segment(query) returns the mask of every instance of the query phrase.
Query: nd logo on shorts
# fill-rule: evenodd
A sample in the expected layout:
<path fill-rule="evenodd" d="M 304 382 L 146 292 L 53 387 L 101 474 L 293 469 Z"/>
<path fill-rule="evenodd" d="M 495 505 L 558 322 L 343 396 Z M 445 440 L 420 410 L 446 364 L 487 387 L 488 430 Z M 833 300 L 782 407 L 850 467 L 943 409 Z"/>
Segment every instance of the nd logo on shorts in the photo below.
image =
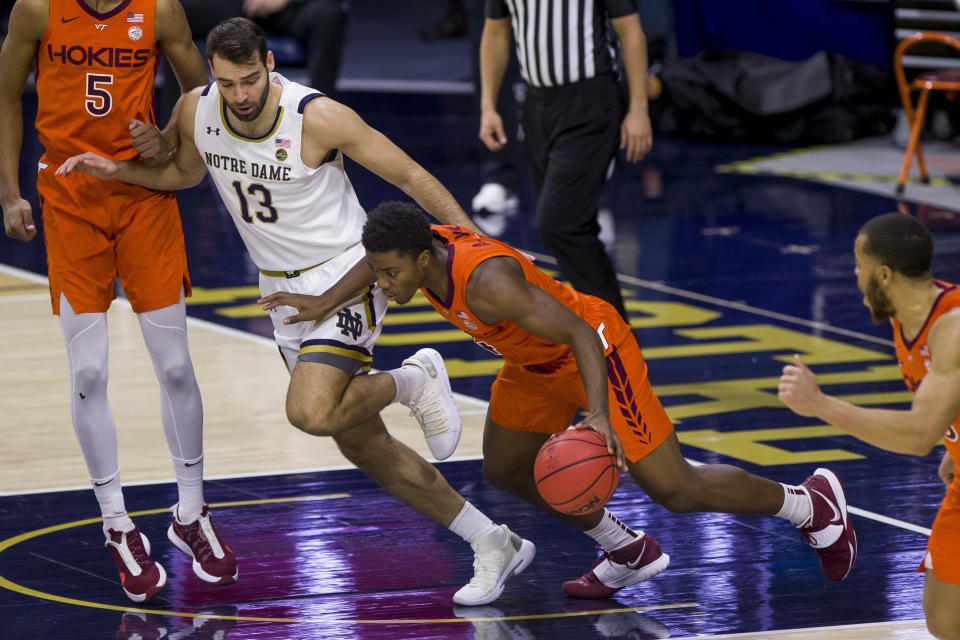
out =
<path fill-rule="evenodd" d="M 336 326 L 344 336 L 357 340 L 363 331 L 364 325 L 364 320 L 361 314 L 348 308 L 343 308 L 337 315 L 337 322 Z"/>

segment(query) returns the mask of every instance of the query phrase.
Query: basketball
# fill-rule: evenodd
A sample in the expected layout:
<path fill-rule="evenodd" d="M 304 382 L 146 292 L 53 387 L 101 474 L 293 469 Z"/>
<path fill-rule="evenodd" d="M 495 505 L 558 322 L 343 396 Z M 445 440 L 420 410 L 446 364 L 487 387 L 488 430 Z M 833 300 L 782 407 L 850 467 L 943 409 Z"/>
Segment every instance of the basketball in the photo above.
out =
<path fill-rule="evenodd" d="M 541 496 L 552 508 L 569 515 L 585 515 L 602 508 L 613 494 L 619 483 L 619 470 L 614 456 L 608 453 L 606 442 L 600 434 L 588 429 L 568 429 L 549 438 L 541 448 L 535 461 L 534 476 L 537 488 Z"/>

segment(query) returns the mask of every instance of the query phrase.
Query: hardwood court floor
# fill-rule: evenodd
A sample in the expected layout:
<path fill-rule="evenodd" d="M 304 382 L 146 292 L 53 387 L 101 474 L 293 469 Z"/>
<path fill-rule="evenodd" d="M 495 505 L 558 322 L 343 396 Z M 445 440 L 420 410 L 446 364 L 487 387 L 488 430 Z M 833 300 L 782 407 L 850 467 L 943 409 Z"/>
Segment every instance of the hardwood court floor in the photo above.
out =
<path fill-rule="evenodd" d="M 66 355 L 57 319 L 50 312 L 49 293 L 44 279 L 0 266 L 0 335 L 16 336 L 16 347 L 0 350 L 0 371 L 5 371 L 1 412 L 6 442 L 0 450 L 0 494 L 88 485 L 87 471 L 70 423 L 69 384 Z M 272 340 L 191 318 L 188 336 L 204 406 L 205 473 L 209 477 L 327 468 L 349 464 L 330 439 L 312 437 L 290 426 L 283 412 L 288 375 Z M 172 480 L 172 470 L 159 420 L 160 401 L 156 380 L 135 315 L 124 301 L 117 301 L 108 313 L 110 344 L 109 396 L 119 438 L 121 477 L 124 482 L 166 482 Z M 465 424 L 459 455 L 478 456 L 485 403 L 462 396 L 458 397 Z M 403 407 L 395 404 L 383 413 L 394 435 L 429 459 L 430 454 L 417 424 Z"/>

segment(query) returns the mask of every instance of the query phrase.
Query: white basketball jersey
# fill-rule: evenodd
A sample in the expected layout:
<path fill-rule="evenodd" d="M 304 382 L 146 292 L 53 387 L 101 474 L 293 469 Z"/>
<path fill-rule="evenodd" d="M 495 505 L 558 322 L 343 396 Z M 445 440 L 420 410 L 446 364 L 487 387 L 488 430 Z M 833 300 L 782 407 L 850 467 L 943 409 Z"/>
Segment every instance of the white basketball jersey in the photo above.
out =
<path fill-rule="evenodd" d="M 226 117 L 227 108 L 214 82 L 205 89 L 198 103 L 194 132 L 195 143 L 253 261 L 262 270 L 291 271 L 316 265 L 342 253 L 359 242 L 366 215 L 344 170 L 342 153 L 338 151 L 335 158 L 312 170 L 301 161 L 302 115 L 308 102 L 325 95 L 310 88 L 290 81 L 273 72 L 270 79 L 283 87 L 274 123 L 268 134 L 260 138 L 245 137 L 231 128 Z"/>

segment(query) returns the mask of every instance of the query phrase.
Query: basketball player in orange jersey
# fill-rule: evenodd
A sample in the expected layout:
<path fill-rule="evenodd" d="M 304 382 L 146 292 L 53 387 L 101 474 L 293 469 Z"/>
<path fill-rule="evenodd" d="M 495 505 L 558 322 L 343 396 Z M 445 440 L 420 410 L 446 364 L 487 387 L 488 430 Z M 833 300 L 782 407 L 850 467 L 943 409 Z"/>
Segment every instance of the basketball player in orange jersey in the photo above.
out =
<path fill-rule="evenodd" d="M 674 512 L 714 511 L 743 514 L 769 514 L 787 519 L 801 530 L 803 538 L 817 550 L 824 575 L 835 581 L 847 576 L 856 557 L 856 540 L 840 480 L 829 470 L 819 469 L 800 486 L 781 485 L 728 465 L 691 466 L 682 455 L 672 425 L 647 380 L 646 366 L 630 327 L 607 301 L 577 292 L 543 273 L 521 253 L 504 244 L 456 226 L 430 226 L 421 211 L 410 203 L 387 202 L 370 211 L 361 237 L 376 281 L 389 298 L 403 305 L 420 289 L 442 316 L 473 337 L 478 345 L 506 360 L 493 385 L 484 434 L 484 477 L 490 484 L 519 497 L 586 532 L 605 550 L 589 572 L 562 585 L 569 597 L 602 598 L 660 573 L 670 561 L 653 537 L 631 529 L 606 509 L 584 516 L 568 516 L 551 509 L 538 494 L 533 477 L 534 459 L 546 438 L 569 427 L 582 407 L 589 411 L 576 428 L 591 428 L 602 434 L 619 463 L 654 500 Z M 299 319 L 310 319 L 315 301 L 306 296 L 278 294 L 266 298 L 268 305 L 290 305 L 300 310 Z"/>
<path fill-rule="evenodd" d="M 916 219 L 900 213 L 887 213 L 871 219 L 861 228 L 854 245 L 857 283 L 875 322 L 891 319 L 897 359 L 905 384 L 915 395 L 910 410 L 889 410 L 857 407 L 821 391 L 811 370 L 795 355 L 795 365 L 785 365 L 779 387 L 779 398 L 799 415 L 819 418 L 877 447 L 897 453 L 925 456 L 942 440 L 946 448 L 938 471 L 948 489 L 935 519 L 924 559 L 917 571 L 925 573 L 924 608 L 928 630 L 939 639 L 960 640 L 960 485 L 954 468 L 960 455 L 960 287 L 931 278 L 932 239 L 927 229 Z"/>
<path fill-rule="evenodd" d="M 149 542 L 127 515 L 119 477 L 117 437 L 107 397 L 108 338 L 106 312 L 115 296 L 115 278 L 119 278 L 139 322 L 160 385 L 162 424 L 174 464 L 179 494 L 167 535 L 175 546 L 192 557 L 194 573 L 209 583 L 230 584 L 238 577 L 235 556 L 216 534 L 203 498 L 202 405 L 187 345 L 184 297 L 191 292 L 176 195 L 112 181 L 105 183 L 77 173 L 64 180 L 53 175 L 62 160 L 87 150 L 120 160 L 166 157 L 176 145 L 175 126 L 158 136 L 152 108 L 155 71 L 160 51 L 168 56 L 183 90 L 206 84 L 206 71 L 181 8 L 176 0 L 17 0 L 0 57 L 0 198 L 6 234 L 26 242 L 37 235 L 30 204 L 19 195 L 18 168 L 22 129 L 20 101 L 30 70 L 34 67 L 38 104 L 36 124 L 43 149 L 37 180 L 45 229 L 51 301 L 66 340 L 71 383 L 71 415 L 102 515 L 106 545 L 117 566 L 125 594 L 136 603 L 148 600 L 166 585 L 165 569 L 151 559 Z"/>

